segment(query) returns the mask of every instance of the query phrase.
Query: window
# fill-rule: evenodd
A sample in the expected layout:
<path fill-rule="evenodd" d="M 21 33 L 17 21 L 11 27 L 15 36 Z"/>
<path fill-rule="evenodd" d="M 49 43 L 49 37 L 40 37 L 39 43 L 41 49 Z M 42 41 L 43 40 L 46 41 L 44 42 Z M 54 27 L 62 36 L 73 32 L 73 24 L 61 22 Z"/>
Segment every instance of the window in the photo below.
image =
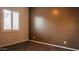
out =
<path fill-rule="evenodd" d="M 11 30 L 11 11 L 5 10 L 4 11 L 4 30 Z"/>
<path fill-rule="evenodd" d="M 17 12 L 13 12 L 13 30 L 19 30 L 19 14 Z"/>
<path fill-rule="evenodd" d="M 4 10 L 4 15 L 3 26 L 4 30 L 19 30 L 19 14 L 20 13 L 7 10 Z"/>

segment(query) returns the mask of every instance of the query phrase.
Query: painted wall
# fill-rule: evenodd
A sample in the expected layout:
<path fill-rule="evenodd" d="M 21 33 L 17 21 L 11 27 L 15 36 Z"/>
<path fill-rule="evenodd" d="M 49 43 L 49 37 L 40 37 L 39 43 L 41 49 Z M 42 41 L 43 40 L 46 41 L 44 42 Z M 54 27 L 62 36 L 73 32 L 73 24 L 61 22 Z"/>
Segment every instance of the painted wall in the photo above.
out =
<path fill-rule="evenodd" d="M 21 7 L 23 8 L 19 7 L 14 7 L 10 8 L 6 7 L 7 8 L 1 8 L 0 6 L 0 47 L 1 47 L 14 44 L 26 41 L 28 40 L 28 14 L 29 16 L 28 12 L 28 8 L 25 8 Z M 19 15 L 20 19 L 19 17 L 20 23 L 20 30 L 18 31 L 4 31 L 3 28 L 2 24 L 3 20 L 3 9 L 11 10 L 14 11 L 19 12 L 20 16 Z"/>
<path fill-rule="evenodd" d="M 62 8 L 64 7 L 60 8 L 49 8 L 41 7 L 43 8 L 40 7 L 38 8 L 30 8 L 30 37 L 28 37 L 32 40 L 41 41 L 41 42 L 45 42 L 58 45 L 63 46 L 74 48 L 79 49 L 79 45 L 78 47 L 79 43 L 79 8 Z"/>

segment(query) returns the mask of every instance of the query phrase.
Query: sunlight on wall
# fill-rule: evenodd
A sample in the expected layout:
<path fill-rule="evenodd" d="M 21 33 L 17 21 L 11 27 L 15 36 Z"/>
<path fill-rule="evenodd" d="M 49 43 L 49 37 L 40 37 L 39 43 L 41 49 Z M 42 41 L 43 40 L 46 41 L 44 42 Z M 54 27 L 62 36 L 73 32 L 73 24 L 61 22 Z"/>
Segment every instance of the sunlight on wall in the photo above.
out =
<path fill-rule="evenodd" d="M 36 29 L 42 29 L 44 25 L 44 18 L 39 16 L 36 16 L 34 19 L 34 24 L 36 25 L 34 25 Z"/>

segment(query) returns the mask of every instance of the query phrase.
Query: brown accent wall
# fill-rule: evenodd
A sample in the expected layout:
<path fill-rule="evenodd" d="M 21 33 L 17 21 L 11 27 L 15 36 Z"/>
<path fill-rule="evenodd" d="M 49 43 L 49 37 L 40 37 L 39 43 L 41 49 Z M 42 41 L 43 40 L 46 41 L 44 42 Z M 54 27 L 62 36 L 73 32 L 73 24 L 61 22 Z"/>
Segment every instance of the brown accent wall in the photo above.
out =
<path fill-rule="evenodd" d="M 4 47 L 5 46 L 14 44 L 26 41 L 28 40 L 28 14 L 29 16 L 28 12 L 28 8 L 20 7 L 8 7 L 10 8 L 6 7 L 7 8 L 3 7 L 5 8 L 0 7 L 0 47 Z M 20 19 L 20 30 L 18 31 L 4 31 L 3 28 L 2 24 L 3 20 L 3 9 L 13 10 L 14 11 L 19 12 L 20 16 L 19 21 Z"/>
<path fill-rule="evenodd" d="M 72 8 L 68 7 L 70 8 L 64 7 L 66 8 L 61 7 L 57 8 L 58 7 L 54 8 L 56 7 L 50 8 L 52 7 L 46 8 L 48 7 L 44 8 L 46 7 L 39 7 L 37 8 L 30 8 L 30 37 L 28 37 L 32 40 L 41 41 L 41 42 L 45 42 L 58 45 L 63 46 L 65 46 L 73 48 L 79 49 L 79 45 L 78 47 L 79 43 L 79 8 L 73 8 L 75 7 Z"/>

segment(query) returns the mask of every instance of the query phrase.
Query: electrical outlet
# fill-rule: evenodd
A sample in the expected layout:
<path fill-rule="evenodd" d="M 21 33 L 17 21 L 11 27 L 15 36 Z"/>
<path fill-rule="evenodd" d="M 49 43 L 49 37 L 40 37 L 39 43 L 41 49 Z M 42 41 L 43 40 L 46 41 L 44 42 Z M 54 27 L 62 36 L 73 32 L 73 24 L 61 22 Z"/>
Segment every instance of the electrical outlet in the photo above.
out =
<path fill-rule="evenodd" d="M 64 40 L 64 44 L 67 44 L 66 40 L 65 42 Z"/>

